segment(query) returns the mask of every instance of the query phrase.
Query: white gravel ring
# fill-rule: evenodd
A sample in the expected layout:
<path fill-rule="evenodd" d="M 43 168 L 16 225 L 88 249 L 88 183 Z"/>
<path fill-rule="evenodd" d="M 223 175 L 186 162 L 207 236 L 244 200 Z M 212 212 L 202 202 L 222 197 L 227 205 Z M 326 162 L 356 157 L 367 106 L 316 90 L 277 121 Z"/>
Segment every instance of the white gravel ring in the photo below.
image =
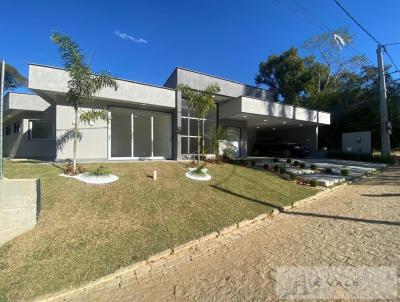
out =
<path fill-rule="evenodd" d="M 116 176 L 111 174 L 102 175 L 98 176 L 89 174 L 90 173 L 85 173 L 73 176 L 67 175 L 63 173 L 62 173 L 58 176 L 68 177 L 76 179 L 85 183 L 92 184 L 106 184 L 111 183 L 116 181 L 120 178 Z"/>
<path fill-rule="evenodd" d="M 193 180 L 203 181 L 207 181 L 211 179 L 212 177 L 208 174 L 203 175 L 195 174 L 190 171 L 185 173 L 185 176 Z"/>

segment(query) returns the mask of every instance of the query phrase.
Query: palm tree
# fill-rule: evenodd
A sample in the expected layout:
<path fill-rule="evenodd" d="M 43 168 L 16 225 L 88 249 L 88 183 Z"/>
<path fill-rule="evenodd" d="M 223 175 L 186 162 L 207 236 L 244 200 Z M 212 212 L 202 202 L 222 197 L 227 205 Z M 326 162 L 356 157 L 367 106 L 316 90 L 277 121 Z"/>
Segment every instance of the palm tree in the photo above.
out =
<path fill-rule="evenodd" d="M 72 105 L 75 112 L 73 138 L 73 173 L 76 174 L 77 163 L 76 162 L 77 151 L 78 129 L 79 120 L 90 121 L 94 121 L 100 119 L 106 119 L 107 115 L 105 110 L 92 110 L 80 114 L 79 109 L 83 104 L 93 102 L 94 95 L 102 89 L 107 87 L 111 87 L 117 90 L 119 85 L 113 80 L 108 72 L 102 72 L 95 74 L 91 69 L 78 45 L 68 36 L 54 31 L 51 35 L 51 40 L 58 46 L 64 66 L 69 75 L 68 86 L 68 90 L 65 95 L 68 104 Z"/>
<path fill-rule="evenodd" d="M 220 91 L 219 87 L 216 83 L 212 83 L 207 85 L 205 89 L 201 91 L 194 90 L 190 86 L 181 84 L 178 85 L 177 89 L 182 93 L 182 97 L 187 101 L 188 107 L 195 111 L 196 117 L 198 118 L 197 123 L 198 123 L 197 132 L 197 152 L 198 166 L 200 166 L 200 153 L 201 155 L 200 147 L 201 143 L 200 134 L 200 120 L 205 118 L 207 114 L 210 110 L 216 110 L 216 104 L 214 99 L 214 95 Z"/>

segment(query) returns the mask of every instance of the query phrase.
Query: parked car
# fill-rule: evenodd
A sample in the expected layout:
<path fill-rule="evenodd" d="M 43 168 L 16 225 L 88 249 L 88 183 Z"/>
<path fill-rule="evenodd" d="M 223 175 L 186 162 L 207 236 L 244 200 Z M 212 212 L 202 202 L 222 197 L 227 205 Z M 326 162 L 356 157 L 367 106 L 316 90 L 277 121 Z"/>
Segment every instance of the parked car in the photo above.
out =
<path fill-rule="evenodd" d="M 261 139 L 256 141 L 253 147 L 253 153 L 255 156 L 274 155 L 286 157 L 293 157 L 291 156 L 303 157 L 309 155 L 311 150 L 308 146 L 300 143 L 288 142 L 282 140 L 277 138 L 267 138 Z"/>

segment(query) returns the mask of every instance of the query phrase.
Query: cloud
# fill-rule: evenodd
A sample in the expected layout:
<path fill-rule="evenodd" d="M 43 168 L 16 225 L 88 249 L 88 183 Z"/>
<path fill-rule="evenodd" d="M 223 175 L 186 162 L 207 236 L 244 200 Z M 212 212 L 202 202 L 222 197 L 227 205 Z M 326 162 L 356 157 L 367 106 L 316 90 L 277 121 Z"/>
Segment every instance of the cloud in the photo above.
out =
<path fill-rule="evenodd" d="M 130 34 L 123 33 L 117 30 L 115 30 L 114 33 L 116 35 L 120 38 L 126 40 L 130 40 L 136 43 L 141 43 L 146 44 L 148 43 L 147 40 L 140 38 L 136 38 L 132 36 L 128 35 Z"/>

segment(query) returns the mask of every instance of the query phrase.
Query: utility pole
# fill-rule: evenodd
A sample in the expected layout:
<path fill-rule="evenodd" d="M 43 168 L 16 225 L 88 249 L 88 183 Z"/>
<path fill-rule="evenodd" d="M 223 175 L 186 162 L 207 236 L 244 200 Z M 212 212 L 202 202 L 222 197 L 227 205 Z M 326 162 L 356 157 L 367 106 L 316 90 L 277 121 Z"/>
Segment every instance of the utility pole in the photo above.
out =
<path fill-rule="evenodd" d="M 1 77 L 0 97 L 0 181 L 3 180 L 3 115 L 4 95 L 4 89 L 5 69 L 5 61 L 3 58 L 2 62 Z"/>
<path fill-rule="evenodd" d="M 377 50 L 378 68 L 380 84 L 380 119 L 381 141 L 381 156 L 386 157 L 390 157 L 390 135 L 389 133 L 391 130 L 390 124 L 388 120 L 387 102 L 386 87 L 383 58 L 382 51 L 383 45 L 378 44 Z"/>

